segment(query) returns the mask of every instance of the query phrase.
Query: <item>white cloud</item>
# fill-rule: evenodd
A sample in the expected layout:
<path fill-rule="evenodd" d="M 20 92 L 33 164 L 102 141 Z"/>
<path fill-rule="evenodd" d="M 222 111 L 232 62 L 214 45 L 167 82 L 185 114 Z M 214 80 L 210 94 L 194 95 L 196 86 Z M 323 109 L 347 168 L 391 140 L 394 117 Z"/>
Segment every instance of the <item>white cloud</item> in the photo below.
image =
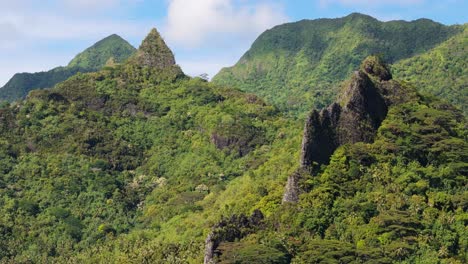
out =
<path fill-rule="evenodd" d="M 215 34 L 228 34 L 240 36 L 252 35 L 256 35 L 273 26 L 286 21 L 287 19 L 282 9 L 279 5 L 268 2 L 249 4 L 245 1 L 223 0 L 169 0 L 169 4 L 166 25 L 164 32 L 168 40 L 187 47 L 193 47 L 200 46 L 205 41 L 211 41 L 216 40 Z"/>
<path fill-rule="evenodd" d="M 14 38 L 19 42 L 32 39 L 36 41 L 44 40 L 48 41 L 89 39 L 104 36 L 102 35 L 117 33 L 130 36 L 141 36 L 141 29 L 149 29 L 154 21 L 127 19 L 119 18 L 118 12 L 134 6 L 144 0 L 50 0 L 46 1 L 28 0 L 0 0 L 0 31 L 2 38 L 6 37 L 10 39 Z M 106 13 L 112 12 L 113 16 L 105 15 L 100 15 Z M 5 41 L 0 38 L 0 43 Z M 4 32 L 12 34 L 3 34 Z"/>
<path fill-rule="evenodd" d="M 401 5 L 405 6 L 423 3 L 426 0 L 319 0 L 320 5 L 324 7 L 325 7 L 331 4 L 336 4 L 336 3 L 348 6 L 369 6 L 390 5 Z"/>
<path fill-rule="evenodd" d="M 116 33 L 129 40 L 134 44 L 138 44 L 150 28 L 158 24 L 165 25 L 159 28 L 175 53 L 178 62 L 188 74 L 197 75 L 207 72 L 212 77 L 221 67 L 233 64 L 242 54 L 259 34 L 270 27 L 288 20 L 281 6 L 273 0 L 160 0 L 162 7 L 166 7 L 166 16 L 148 20 L 124 15 L 130 8 L 139 7 L 139 3 L 148 4 L 141 0 L 49 0 L 45 1 L 29 0 L 0 0 L 0 43 L 0 86 L 16 72 L 32 72 L 40 70 L 47 70 L 55 66 L 64 65 L 77 53 L 105 36 Z M 159 18 L 162 23 L 157 24 Z M 167 5 L 162 4 L 166 1 Z"/>

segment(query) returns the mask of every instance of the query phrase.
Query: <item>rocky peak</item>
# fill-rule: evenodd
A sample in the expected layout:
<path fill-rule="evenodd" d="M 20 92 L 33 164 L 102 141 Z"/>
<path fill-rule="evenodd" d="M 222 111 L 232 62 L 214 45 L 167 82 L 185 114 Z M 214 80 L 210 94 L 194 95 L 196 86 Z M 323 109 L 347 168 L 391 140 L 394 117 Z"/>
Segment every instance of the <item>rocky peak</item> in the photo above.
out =
<path fill-rule="evenodd" d="M 319 164 L 327 164 L 330 157 L 336 149 L 343 144 L 361 142 L 371 142 L 378 128 L 383 120 L 386 116 L 388 109 L 388 105 L 382 93 L 382 89 L 379 84 L 373 82 L 367 73 L 361 70 L 354 73 L 350 81 L 346 86 L 337 102 L 334 103 L 320 111 L 313 110 L 306 120 L 302 145 L 302 151 L 300 163 L 303 168 L 311 165 L 315 162 Z"/>
<path fill-rule="evenodd" d="M 339 104 L 343 107 L 337 123 L 337 134 L 338 145 L 342 145 L 348 143 L 365 142 L 369 142 L 373 141 L 374 136 L 383 119 L 387 116 L 388 107 L 380 88 L 369 77 L 365 72 L 359 71 L 352 77 L 351 82 L 343 94 L 342 100 Z"/>
<path fill-rule="evenodd" d="M 160 69 L 164 69 L 175 65 L 175 59 L 173 54 L 157 30 L 154 27 L 143 41 L 139 48 L 137 52 L 130 60 L 132 62 L 137 64 L 141 66 L 145 66 Z"/>
<path fill-rule="evenodd" d="M 360 68 L 366 73 L 372 76 L 374 76 L 380 79 L 380 80 L 387 81 L 393 78 L 392 77 L 388 65 L 385 64 L 380 57 L 376 56 L 368 56 L 362 63 Z"/>
<path fill-rule="evenodd" d="M 327 164 L 331 156 L 339 146 L 350 143 L 363 142 L 372 142 L 380 125 L 387 115 L 389 106 L 402 101 L 394 99 L 401 98 L 403 88 L 398 83 L 391 80 L 392 76 L 386 65 L 378 57 L 370 56 L 362 63 L 361 68 L 352 75 L 351 79 L 345 86 L 337 101 L 321 111 L 313 110 L 307 118 L 305 123 L 300 160 L 300 170 L 307 171 L 315 164 Z M 300 191 L 298 186 L 302 173 L 297 172 L 289 177 L 284 196 L 282 202 L 297 202 Z"/>

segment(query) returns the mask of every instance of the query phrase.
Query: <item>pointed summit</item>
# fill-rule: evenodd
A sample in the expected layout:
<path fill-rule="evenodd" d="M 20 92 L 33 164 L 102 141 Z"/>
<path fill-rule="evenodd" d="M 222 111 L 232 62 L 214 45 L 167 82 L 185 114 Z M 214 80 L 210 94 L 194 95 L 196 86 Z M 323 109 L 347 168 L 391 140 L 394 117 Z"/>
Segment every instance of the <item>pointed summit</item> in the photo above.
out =
<path fill-rule="evenodd" d="M 132 57 L 131 62 L 135 63 L 142 66 L 146 66 L 161 69 L 167 68 L 175 65 L 175 60 L 174 56 L 172 52 L 168 47 L 163 39 L 157 30 L 153 28 L 146 38 L 143 41 L 138 50 L 136 54 Z"/>
<path fill-rule="evenodd" d="M 310 166 L 315 163 L 322 164 L 327 164 L 331 155 L 339 146 L 350 143 L 363 142 L 369 143 L 373 141 L 378 129 L 385 118 L 390 106 L 395 104 L 402 103 L 413 98 L 412 92 L 393 80 L 390 70 L 383 60 L 376 56 L 369 56 L 362 63 L 360 69 L 353 74 L 350 81 L 345 86 L 337 101 L 321 111 L 314 110 L 308 117 L 305 125 L 300 164 L 304 168 Z"/>
<path fill-rule="evenodd" d="M 68 67 L 81 67 L 79 68 L 98 70 L 105 66 L 107 61 L 112 57 L 113 57 L 116 63 L 120 63 L 128 59 L 131 55 L 135 53 L 136 49 L 124 39 L 117 35 L 113 34 L 99 41 L 76 56 L 68 65 Z"/>

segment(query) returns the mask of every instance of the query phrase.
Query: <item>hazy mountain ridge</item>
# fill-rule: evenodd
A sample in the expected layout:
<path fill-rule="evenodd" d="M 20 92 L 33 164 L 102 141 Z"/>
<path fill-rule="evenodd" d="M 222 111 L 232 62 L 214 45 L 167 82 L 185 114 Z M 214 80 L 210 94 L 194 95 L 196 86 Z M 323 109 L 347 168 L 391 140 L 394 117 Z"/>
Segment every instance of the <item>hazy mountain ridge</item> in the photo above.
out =
<path fill-rule="evenodd" d="M 67 67 L 77 67 L 81 68 L 98 70 L 106 65 L 107 61 L 111 58 L 117 63 L 123 62 L 131 56 L 136 50 L 136 49 L 125 40 L 119 36 L 115 34 L 113 34 L 101 40 L 85 50 L 79 54 L 73 59 L 70 62 Z"/>
<path fill-rule="evenodd" d="M 23 98 L 32 90 L 36 89 L 51 88 L 55 85 L 65 80 L 79 72 L 83 73 L 96 71 L 105 66 L 110 59 L 116 63 L 122 62 L 129 58 L 136 49 L 118 35 L 114 34 L 105 38 L 91 46 L 71 60 L 67 66 L 55 68 L 49 71 L 33 73 L 19 73 L 14 75 L 0 90 L 0 100 L 13 101 Z"/>

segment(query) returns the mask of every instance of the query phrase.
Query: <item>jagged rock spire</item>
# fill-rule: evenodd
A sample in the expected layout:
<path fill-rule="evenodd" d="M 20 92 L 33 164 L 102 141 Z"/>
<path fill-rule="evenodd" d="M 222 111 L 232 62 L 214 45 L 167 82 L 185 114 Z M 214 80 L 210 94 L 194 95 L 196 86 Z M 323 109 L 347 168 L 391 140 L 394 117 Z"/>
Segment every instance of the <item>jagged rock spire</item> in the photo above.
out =
<path fill-rule="evenodd" d="M 377 87 L 375 83 L 368 77 L 368 73 L 361 70 L 354 73 L 346 88 L 342 93 L 338 101 L 327 108 L 320 111 L 313 111 L 307 120 L 304 131 L 301 155 L 301 166 L 306 167 L 312 165 L 315 161 L 319 164 L 324 164 L 328 163 L 330 157 L 339 146 L 349 143 L 364 142 L 372 142 L 376 132 L 381 123 L 386 116 L 388 110 L 389 104 L 382 93 L 383 87 Z M 379 74 L 373 75 L 383 80 L 389 76 L 387 74 L 379 71 Z"/>
<path fill-rule="evenodd" d="M 379 127 L 386 116 L 390 105 L 403 102 L 410 97 L 398 83 L 393 81 L 389 68 L 381 59 L 375 56 L 370 56 L 363 61 L 359 70 L 355 72 L 345 87 L 337 101 L 321 111 L 313 110 L 308 117 L 305 124 L 300 159 L 300 169 L 293 174 L 289 176 L 282 202 L 297 202 L 301 191 L 299 187 L 302 172 L 307 171 L 315 164 L 321 165 L 329 162 L 330 157 L 339 146 L 350 143 L 363 142 L 369 143 L 373 141 Z"/>
<path fill-rule="evenodd" d="M 143 41 L 139 48 L 137 52 L 130 60 L 133 63 L 143 66 L 151 67 L 160 69 L 164 69 L 175 65 L 175 59 L 173 54 L 157 30 L 154 27 Z"/>

